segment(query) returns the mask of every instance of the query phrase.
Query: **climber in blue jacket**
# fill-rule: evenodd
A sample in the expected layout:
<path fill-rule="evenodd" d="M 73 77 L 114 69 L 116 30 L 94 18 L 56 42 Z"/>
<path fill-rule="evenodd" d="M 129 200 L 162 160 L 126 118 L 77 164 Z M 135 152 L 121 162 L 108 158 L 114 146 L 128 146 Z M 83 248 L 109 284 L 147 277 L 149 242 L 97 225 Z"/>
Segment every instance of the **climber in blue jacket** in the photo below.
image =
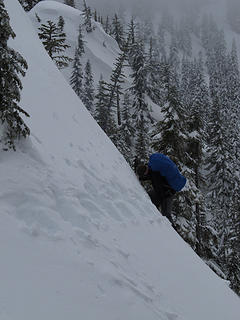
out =
<path fill-rule="evenodd" d="M 151 180 L 152 186 L 153 189 L 148 193 L 153 203 L 157 208 L 161 207 L 162 214 L 168 218 L 172 222 L 171 210 L 173 201 L 174 194 L 179 191 L 182 190 L 186 183 L 186 177 L 182 176 L 179 170 L 174 162 L 170 158 L 163 154 L 159 153 L 155 153 L 150 156 L 149 161 L 147 165 L 141 164 L 136 167 L 136 172 L 140 180 Z"/>

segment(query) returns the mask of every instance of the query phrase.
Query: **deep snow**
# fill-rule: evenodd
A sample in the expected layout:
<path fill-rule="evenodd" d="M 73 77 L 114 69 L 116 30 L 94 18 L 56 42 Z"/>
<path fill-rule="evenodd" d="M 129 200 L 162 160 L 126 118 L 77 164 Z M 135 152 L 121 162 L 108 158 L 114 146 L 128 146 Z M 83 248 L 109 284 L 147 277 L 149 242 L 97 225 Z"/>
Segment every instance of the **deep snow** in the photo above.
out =
<path fill-rule="evenodd" d="M 25 57 L 29 65 L 27 75 L 23 81 L 22 106 L 32 117 L 25 120 L 31 129 L 31 137 L 20 143 L 17 152 L 0 152 L 0 170 L 1 174 L 0 199 L 0 320 L 67 320 L 83 319 L 88 320 L 102 319 L 107 320 L 159 320 L 239 320 L 240 301 L 223 280 L 218 278 L 177 234 L 166 219 L 156 210 L 124 159 L 92 118 L 44 50 L 28 17 L 16 0 L 5 2 L 11 18 L 11 24 L 17 35 L 16 39 L 8 42 Z M 56 3 L 56 10 L 67 16 L 75 13 L 65 6 Z M 91 47 L 94 53 L 94 40 Z"/>

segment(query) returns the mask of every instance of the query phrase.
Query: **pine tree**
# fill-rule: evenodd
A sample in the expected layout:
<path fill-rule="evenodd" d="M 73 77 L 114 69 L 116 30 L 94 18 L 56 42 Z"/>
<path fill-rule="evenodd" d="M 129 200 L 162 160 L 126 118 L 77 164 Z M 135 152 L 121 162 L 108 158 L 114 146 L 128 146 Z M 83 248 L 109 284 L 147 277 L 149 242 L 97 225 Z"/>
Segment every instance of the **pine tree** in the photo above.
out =
<path fill-rule="evenodd" d="M 107 15 L 105 22 L 104 24 L 103 22 L 103 26 L 104 30 L 107 34 L 111 34 L 111 26 L 109 21 L 109 17 Z"/>
<path fill-rule="evenodd" d="M 107 84 L 103 79 L 101 75 L 98 86 L 97 90 L 95 107 L 95 112 L 94 117 L 100 126 L 112 141 L 115 143 L 117 142 L 116 132 L 115 121 L 114 123 L 113 112 L 110 105 L 109 107 L 109 92 L 107 86 Z"/>
<path fill-rule="evenodd" d="M 132 159 L 131 150 L 133 146 L 133 140 L 135 133 L 135 129 L 132 122 L 132 119 L 130 111 L 131 102 L 130 100 L 130 96 L 128 92 L 127 91 L 124 95 L 123 105 L 122 116 L 121 133 L 122 141 L 124 145 L 127 149 L 127 153 L 123 153 L 123 154 L 127 160 L 129 160 L 130 163 Z"/>
<path fill-rule="evenodd" d="M 129 45 L 133 45 L 135 44 L 136 36 L 136 25 L 133 17 L 132 16 L 130 23 L 129 22 L 127 32 L 129 41 Z"/>
<path fill-rule="evenodd" d="M 74 8 L 76 7 L 75 4 L 75 0 L 64 0 L 64 2 L 65 4 Z"/>
<path fill-rule="evenodd" d="M 20 90 L 22 89 L 22 85 L 19 75 L 24 76 L 27 68 L 27 63 L 22 56 L 7 45 L 9 38 L 15 38 L 15 34 L 10 25 L 10 20 L 2 0 L 0 0 L 0 23 L 1 27 L 0 34 L 0 48 L 1 52 L 0 59 L 0 108 L 1 132 L 0 142 L 4 151 L 10 149 L 16 150 L 15 140 L 22 137 L 26 137 L 30 134 L 30 130 L 21 118 L 20 113 L 24 114 L 26 116 L 30 116 L 18 104 L 20 101 Z"/>
<path fill-rule="evenodd" d="M 74 59 L 73 64 L 73 68 L 70 79 L 70 84 L 75 92 L 81 100 L 83 96 L 83 74 L 81 60 L 81 56 L 80 56 L 78 48 L 76 48 L 75 51 Z"/>
<path fill-rule="evenodd" d="M 146 119 L 145 119 L 143 110 L 141 110 L 140 113 L 139 119 L 137 125 L 136 138 L 135 147 L 135 151 L 136 157 L 141 159 L 144 162 L 146 162 L 148 158 L 150 146 L 149 148 L 149 144 L 148 131 L 147 124 Z"/>
<path fill-rule="evenodd" d="M 19 0 L 20 4 L 21 4 L 25 11 L 29 11 L 39 2 L 43 0 Z"/>
<path fill-rule="evenodd" d="M 96 8 L 94 11 L 94 18 L 95 22 L 98 22 L 98 16 Z"/>
<path fill-rule="evenodd" d="M 59 68 L 63 68 L 68 66 L 68 63 L 72 61 L 72 59 L 68 57 L 61 54 L 62 53 L 68 48 L 70 47 L 69 45 L 65 44 L 66 38 L 66 34 L 60 30 L 56 24 L 49 20 L 48 20 L 46 24 L 41 24 L 41 27 L 37 28 L 39 29 L 39 34 L 38 32 L 39 37 L 42 41 L 44 46 L 50 57 L 54 60 L 56 64 Z"/>
<path fill-rule="evenodd" d="M 110 79 L 110 83 L 108 84 L 109 94 L 109 107 L 113 108 L 113 107 L 117 109 L 117 122 L 119 126 L 121 125 L 121 121 L 120 102 L 120 98 L 123 93 L 122 91 L 121 84 L 125 82 L 124 81 L 125 76 L 123 73 L 123 69 L 124 65 L 127 55 L 127 45 L 119 55 L 114 64 L 114 68 L 111 75 Z"/>
<path fill-rule="evenodd" d="M 137 42 L 131 46 L 132 63 L 131 66 L 133 71 L 131 75 L 132 80 L 132 85 L 129 89 L 132 95 L 133 102 L 132 106 L 133 116 L 133 122 L 136 129 L 136 144 L 135 148 L 137 157 L 143 160 L 147 160 L 147 156 L 149 151 L 149 146 L 147 132 L 149 124 L 153 122 L 147 102 L 147 66 L 145 52 L 142 44 Z"/>
<path fill-rule="evenodd" d="M 146 86 L 147 72 L 146 59 L 143 46 L 141 43 L 135 43 L 131 48 L 133 54 L 132 57 L 132 62 L 131 66 L 133 70 L 131 77 L 133 80 L 132 86 L 129 89 L 133 96 L 133 115 L 136 123 L 136 127 L 138 127 L 139 123 L 146 120 L 152 122 L 152 118 L 146 101 L 146 94 L 147 90 Z M 143 119 L 142 117 L 143 114 Z"/>
<path fill-rule="evenodd" d="M 94 94 L 94 89 L 93 78 L 90 61 L 88 60 L 85 67 L 84 79 L 83 80 L 83 85 L 82 100 L 87 109 L 92 113 L 93 113 Z"/>
<path fill-rule="evenodd" d="M 159 104 L 162 102 L 161 87 L 161 70 L 160 53 L 157 46 L 157 42 L 155 38 L 150 38 L 149 52 L 148 53 L 146 57 L 147 73 L 147 79 L 146 88 L 148 96 L 149 96 L 154 103 Z"/>
<path fill-rule="evenodd" d="M 85 0 L 83 0 L 83 7 L 84 5 L 82 16 L 83 14 L 84 22 L 84 23 L 86 30 L 88 33 L 93 31 L 94 29 L 93 25 L 92 24 L 92 16 L 91 9 L 87 4 Z"/>
<path fill-rule="evenodd" d="M 124 44 L 123 27 L 117 15 L 118 14 L 115 14 L 112 23 L 111 34 L 117 42 L 120 48 L 122 48 L 123 44 Z"/>
<path fill-rule="evenodd" d="M 73 65 L 73 69 L 70 80 L 70 83 L 73 89 L 79 97 L 81 100 L 83 97 L 83 73 L 82 69 L 81 58 L 85 51 L 84 47 L 84 43 L 82 34 L 82 30 L 81 25 L 79 26 L 78 41 L 77 46 L 75 50 L 75 53 Z"/>
<path fill-rule="evenodd" d="M 65 23 L 64 18 L 61 16 L 59 16 L 58 25 L 59 30 L 62 32 L 63 32 Z"/>

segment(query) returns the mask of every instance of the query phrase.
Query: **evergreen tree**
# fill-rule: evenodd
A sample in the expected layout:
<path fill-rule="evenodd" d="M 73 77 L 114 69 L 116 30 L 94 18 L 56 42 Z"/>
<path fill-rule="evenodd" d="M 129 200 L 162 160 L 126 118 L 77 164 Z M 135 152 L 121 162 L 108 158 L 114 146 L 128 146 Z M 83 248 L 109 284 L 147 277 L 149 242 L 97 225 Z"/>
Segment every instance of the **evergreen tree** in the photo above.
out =
<path fill-rule="evenodd" d="M 27 63 L 19 53 L 8 47 L 7 43 L 10 38 L 15 38 L 15 34 L 10 25 L 10 20 L 2 0 L 0 0 L 0 23 L 1 27 L 0 32 L 0 49 L 1 53 L 0 58 L 0 109 L 1 133 L 0 142 L 4 150 L 12 149 L 16 150 L 15 140 L 22 137 L 26 137 L 30 134 L 30 130 L 21 118 L 20 113 L 24 114 L 25 116 L 29 116 L 18 104 L 20 101 L 20 91 L 22 88 L 22 84 L 19 75 L 24 76 L 27 68 Z"/>
<path fill-rule="evenodd" d="M 120 48 L 122 48 L 124 41 L 123 31 L 123 27 L 117 15 L 118 14 L 115 14 L 112 23 L 111 34 L 117 42 Z"/>
<path fill-rule="evenodd" d="M 152 99 L 153 102 L 157 104 L 161 104 L 162 100 L 161 89 L 161 69 L 160 54 L 158 48 L 156 39 L 152 38 L 150 40 L 149 51 L 146 57 L 147 71 L 147 79 L 146 88 L 148 96 Z"/>
<path fill-rule="evenodd" d="M 84 19 L 84 23 L 86 30 L 88 33 L 93 31 L 94 29 L 93 25 L 92 24 L 92 16 L 91 9 L 87 4 L 85 0 L 83 0 L 83 14 L 82 14 Z"/>
<path fill-rule="evenodd" d="M 136 25 L 133 17 L 132 16 L 130 23 L 129 22 L 127 32 L 129 41 L 129 45 L 133 45 L 135 44 L 136 36 Z"/>
<path fill-rule="evenodd" d="M 133 127 L 131 115 L 130 110 L 131 101 L 130 100 L 130 96 L 128 92 L 124 93 L 123 106 L 121 113 L 121 117 L 122 121 L 121 124 L 122 125 L 117 128 L 115 145 L 130 165 L 133 163 L 134 157 L 133 149 L 134 145 L 134 136 L 135 130 Z"/>
<path fill-rule="evenodd" d="M 59 16 L 58 25 L 59 30 L 62 32 L 63 32 L 65 23 L 64 18 L 61 16 Z"/>
<path fill-rule="evenodd" d="M 73 69 L 70 80 L 70 83 L 73 89 L 79 97 L 81 100 L 83 97 L 83 73 L 82 69 L 81 58 L 83 54 L 85 51 L 84 47 L 84 43 L 82 33 L 81 25 L 79 26 L 78 41 L 77 46 L 75 50 L 75 53 L 73 65 Z"/>
<path fill-rule="evenodd" d="M 39 2 L 43 0 L 19 0 L 20 4 L 21 4 L 25 11 L 29 11 Z"/>
<path fill-rule="evenodd" d="M 92 113 L 93 113 L 94 94 L 94 89 L 93 78 L 90 61 L 88 60 L 85 67 L 84 79 L 83 80 L 83 85 L 82 100 L 87 109 Z"/>
<path fill-rule="evenodd" d="M 109 20 L 109 18 L 107 15 L 105 23 L 103 23 L 103 26 L 104 30 L 107 34 L 111 34 L 111 28 Z"/>
<path fill-rule="evenodd" d="M 133 70 L 131 77 L 133 80 L 132 86 L 129 89 L 133 96 L 133 116 L 136 123 L 136 127 L 138 127 L 139 123 L 143 121 L 151 121 L 152 123 L 152 118 L 146 101 L 146 97 L 147 87 L 146 89 L 147 70 L 146 59 L 143 46 L 141 43 L 135 43 L 132 47 L 131 45 L 132 54 L 134 51 L 134 55 L 132 57 L 132 64 L 131 66 Z"/>
<path fill-rule="evenodd" d="M 148 137 L 147 133 L 149 124 L 153 122 L 146 99 L 147 95 L 147 68 L 146 57 L 144 51 L 143 45 L 137 42 L 131 46 L 132 62 L 132 71 L 131 77 L 133 80 L 132 85 L 129 89 L 132 94 L 133 104 L 132 103 L 133 117 L 133 122 L 136 129 L 136 143 L 135 147 L 136 151 L 136 156 L 143 160 L 147 160 L 147 156 L 149 152 L 149 146 Z"/>
<path fill-rule="evenodd" d="M 98 22 L 98 15 L 96 9 L 94 11 L 94 18 L 95 22 Z"/>
<path fill-rule="evenodd" d="M 97 93 L 95 97 L 96 98 L 95 111 L 94 117 L 100 126 L 112 141 L 116 143 L 117 141 L 116 133 L 116 129 L 113 116 L 113 112 L 111 108 L 111 106 L 109 106 L 109 96 L 108 92 L 107 83 L 103 80 L 101 75 L 98 86 L 97 91 Z"/>
<path fill-rule="evenodd" d="M 144 114 L 143 110 L 140 110 L 140 114 L 139 119 L 137 123 L 136 139 L 135 146 L 135 151 L 136 157 L 140 159 L 144 162 L 145 162 L 148 160 L 149 150 L 150 149 L 149 144 L 148 131 L 147 122 L 144 116 Z"/>
<path fill-rule="evenodd" d="M 64 2 L 65 4 L 74 8 L 76 7 L 75 4 L 75 0 L 64 0 Z"/>
<path fill-rule="evenodd" d="M 50 57 L 54 60 L 56 64 L 59 68 L 63 68 L 68 66 L 68 63 L 72 61 L 72 59 L 68 57 L 61 54 L 62 53 L 68 48 L 71 47 L 65 43 L 66 39 L 66 34 L 60 30 L 56 24 L 49 20 L 48 20 L 46 24 L 41 24 L 41 27 L 37 28 L 39 29 L 39 34 L 38 32 L 39 37 L 42 41 L 44 46 Z"/>
<path fill-rule="evenodd" d="M 120 102 L 120 98 L 123 93 L 122 90 L 121 85 L 124 81 L 125 76 L 123 73 L 124 61 L 125 63 L 127 52 L 127 47 L 122 51 L 124 52 L 120 53 L 114 64 L 114 68 L 111 75 L 110 79 L 110 83 L 108 84 L 109 92 L 109 105 L 112 109 L 113 107 L 117 109 L 117 122 L 120 127 L 121 123 L 121 119 Z"/>
<path fill-rule="evenodd" d="M 133 140 L 135 133 L 135 129 L 133 126 L 132 119 L 130 111 L 131 102 L 130 100 L 130 96 L 128 92 L 127 91 L 124 95 L 123 105 L 122 116 L 122 122 L 120 130 L 120 134 L 121 138 L 122 148 L 120 148 L 121 153 L 123 154 L 126 160 L 130 163 L 132 163 L 133 157 L 132 149 L 133 147 L 134 140 Z"/>

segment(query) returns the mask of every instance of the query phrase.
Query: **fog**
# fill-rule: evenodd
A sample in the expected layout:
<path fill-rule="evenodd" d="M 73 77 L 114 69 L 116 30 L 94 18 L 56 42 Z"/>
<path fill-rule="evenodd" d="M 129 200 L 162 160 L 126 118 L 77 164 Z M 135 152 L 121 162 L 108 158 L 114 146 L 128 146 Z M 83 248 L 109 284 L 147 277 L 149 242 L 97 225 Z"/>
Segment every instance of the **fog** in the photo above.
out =
<path fill-rule="evenodd" d="M 123 11 L 130 8 L 132 14 L 141 15 L 146 15 L 146 16 L 158 14 L 160 12 L 165 9 L 169 9 L 171 11 L 182 13 L 191 10 L 199 10 L 203 6 L 210 3 L 215 3 L 221 0 L 87 0 L 87 2 L 92 8 L 96 8 L 99 12 L 104 13 L 110 13 L 118 11 Z M 81 4 L 83 0 L 75 0 L 76 4 Z"/>
<path fill-rule="evenodd" d="M 129 18 L 130 16 L 143 18 L 145 20 L 156 21 L 156 22 L 164 16 L 167 10 L 170 15 L 176 18 L 180 18 L 184 15 L 189 17 L 193 20 L 198 19 L 202 12 L 208 13 L 213 16 L 218 23 L 224 25 L 227 21 L 233 31 L 240 35 L 240 0 L 86 0 L 87 5 L 91 7 L 92 11 L 96 9 L 99 15 L 103 17 L 112 16 L 117 13 L 121 19 L 122 17 Z M 83 9 L 83 0 L 74 0 L 77 9 Z M 56 0 L 54 1 L 65 2 L 65 0 Z"/>

